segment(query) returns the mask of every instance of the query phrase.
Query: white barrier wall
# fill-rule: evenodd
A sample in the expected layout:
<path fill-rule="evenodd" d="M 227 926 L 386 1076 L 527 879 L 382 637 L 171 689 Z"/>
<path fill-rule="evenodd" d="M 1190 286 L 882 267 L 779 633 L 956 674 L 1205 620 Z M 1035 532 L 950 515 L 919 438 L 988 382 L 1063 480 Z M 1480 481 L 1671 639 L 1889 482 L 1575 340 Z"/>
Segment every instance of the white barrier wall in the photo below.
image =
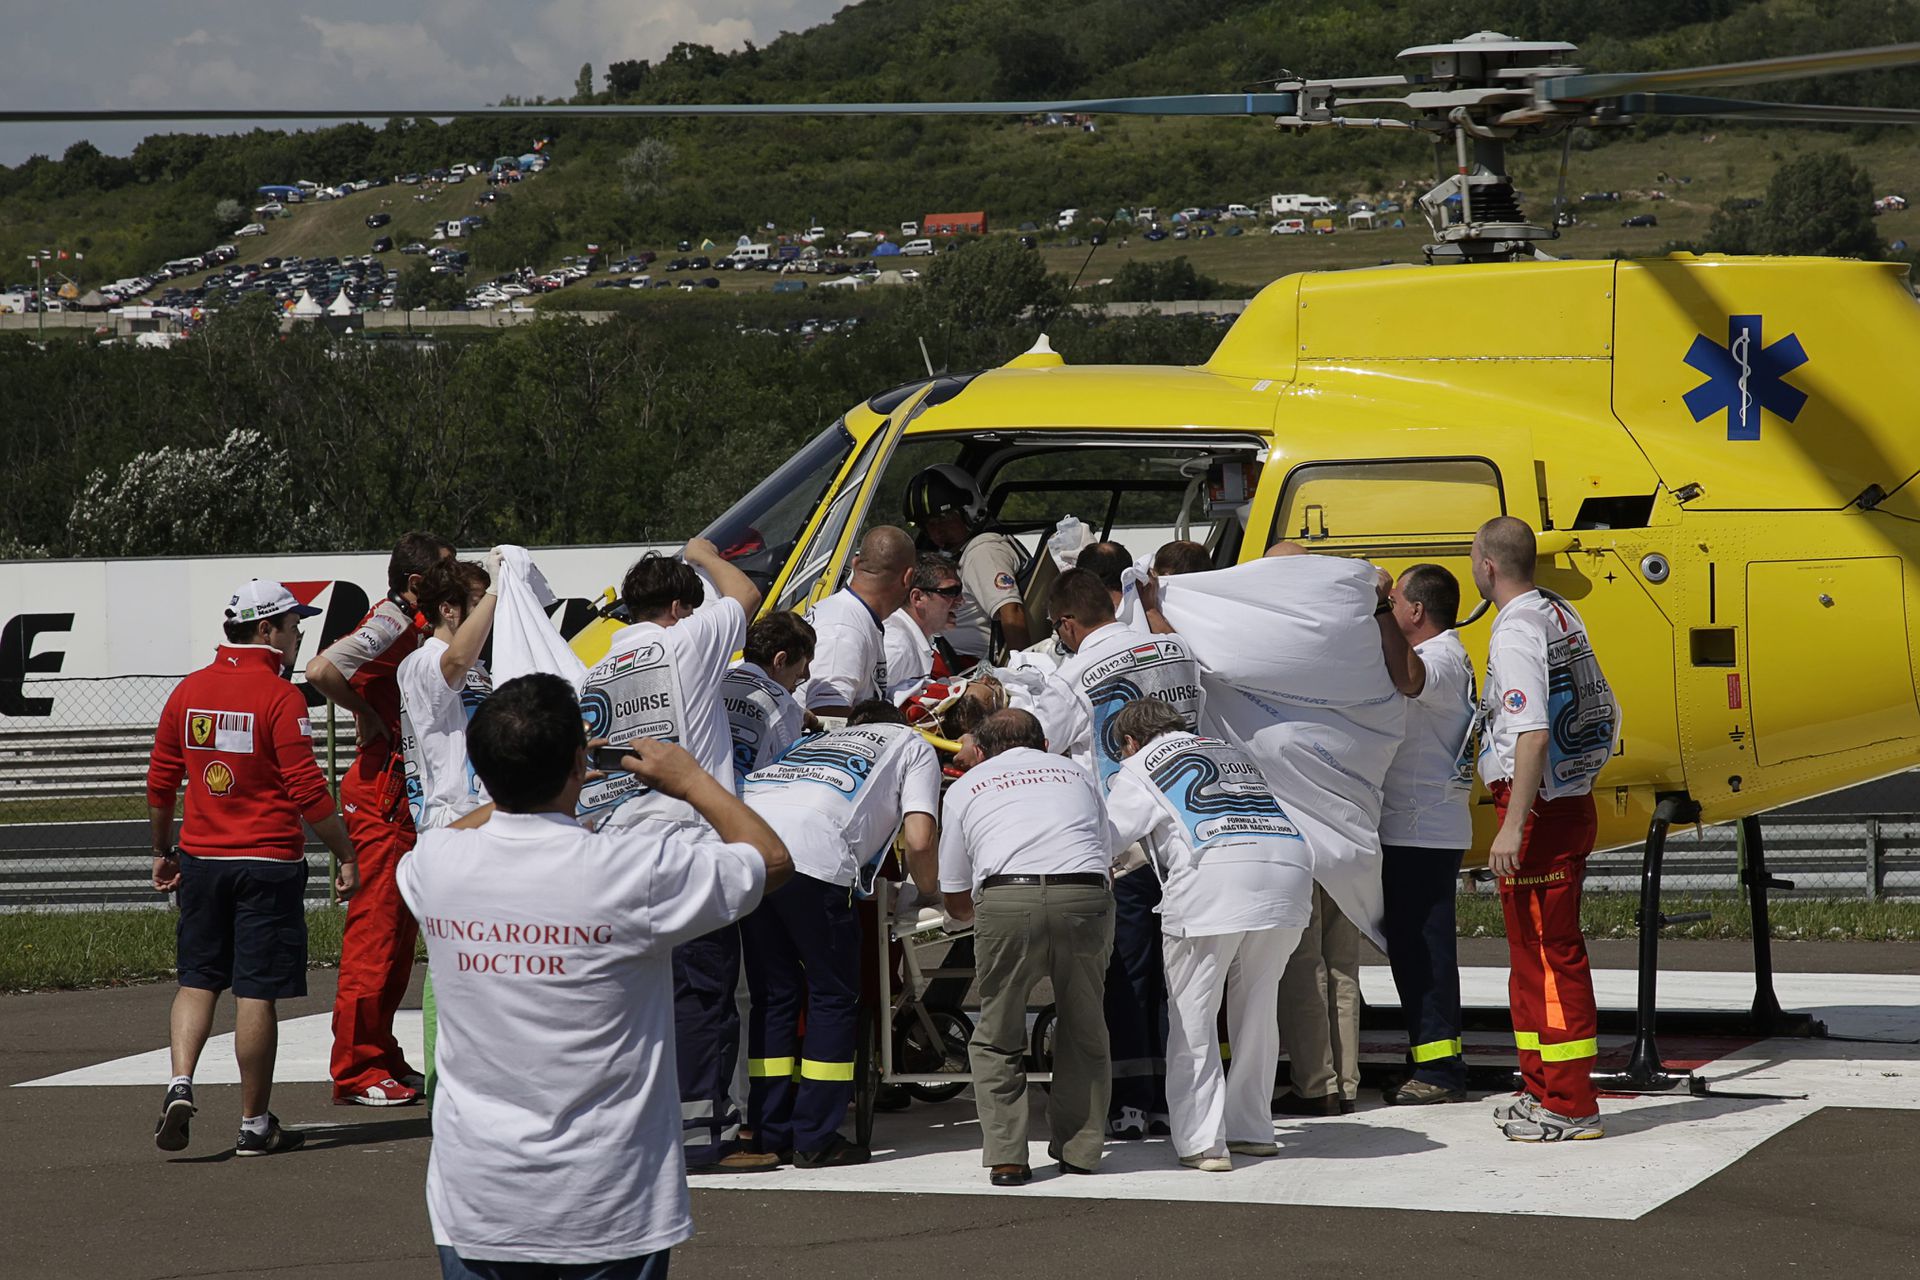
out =
<path fill-rule="evenodd" d="M 133 675 L 180 675 L 207 664 L 222 636 L 223 610 L 236 587 L 250 577 L 280 579 L 300 600 L 324 611 L 304 625 L 300 666 L 353 626 L 386 591 L 387 552 L 316 555 L 0 562 L 0 724 L 50 718 L 62 686 L 37 682 Z M 557 629 L 569 637 L 590 619 L 592 606 L 606 588 L 616 587 L 630 564 L 647 550 L 678 548 L 631 545 L 534 549 L 533 556 L 561 600 L 551 612 Z M 130 707 L 131 723 L 143 718 Z"/>

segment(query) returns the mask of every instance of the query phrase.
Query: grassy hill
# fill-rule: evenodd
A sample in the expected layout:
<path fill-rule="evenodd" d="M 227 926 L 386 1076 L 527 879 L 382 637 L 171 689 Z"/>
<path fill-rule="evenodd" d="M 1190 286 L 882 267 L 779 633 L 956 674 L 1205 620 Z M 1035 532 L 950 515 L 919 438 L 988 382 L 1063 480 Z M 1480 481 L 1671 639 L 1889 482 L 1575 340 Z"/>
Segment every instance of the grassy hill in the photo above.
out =
<path fill-rule="evenodd" d="M 548 263 L 591 242 L 635 248 L 810 225 L 885 227 L 935 211 L 985 208 L 998 226 L 1050 219 L 1055 210 L 1252 202 L 1272 191 L 1311 190 L 1342 198 L 1426 183 L 1434 166 L 1422 138 L 1325 132 L 1283 137 L 1259 121 L 1103 120 L 1094 134 L 1013 118 L 409 122 L 221 138 L 159 134 L 122 160 L 81 147 L 0 172 L 0 258 L 20 264 L 27 250 L 51 246 L 85 250 L 83 288 L 228 239 L 210 220 L 215 204 L 269 182 L 385 175 L 526 150 L 535 137 L 550 136 L 554 167 L 520 188 L 471 246 L 483 268 Z M 818 27 L 729 55 L 684 44 L 656 64 L 615 60 L 596 100 L 645 102 L 949 99 L 1236 90 L 1290 68 L 1316 77 L 1394 71 L 1397 49 L 1486 28 L 1580 43 L 1582 63 L 1599 69 L 1673 65 L 1920 38 L 1920 2 L 1905 0 L 1625 0 L 1605 7 L 1572 0 L 1441 0 L 1412 6 L 1389 0 L 1068 0 L 1041 8 L 1010 0 L 864 0 Z M 1576 152 L 1571 189 L 1649 190 L 1662 170 L 1695 182 L 1669 186 L 1657 231 L 1625 233 L 1613 208 L 1561 242 L 1568 253 L 1642 252 L 1697 235 L 1720 199 L 1760 193 L 1779 159 L 1799 149 L 1849 147 L 1883 190 L 1920 187 L 1905 135 L 1809 130 L 1763 133 L 1730 127 L 1638 130 Z M 1384 232 L 1290 242 L 1130 245 L 1127 252 L 1150 258 L 1184 251 L 1221 278 L 1253 284 L 1296 265 L 1349 265 L 1410 256 L 1421 236 Z M 246 247 L 250 255 L 365 252 L 373 240 L 362 224 L 372 192 L 328 206 L 307 206 Z M 1905 105 L 1920 95 L 1920 76 L 1902 72 L 1769 87 L 1771 96 Z M 413 206 L 394 198 L 396 244 L 468 205 L 472 181 Z M 1554 156 L 1521 156 L 1515 170 L 1536 212 L 1551 199 Z M 643 173 L 624 163 L 644 141 L 656 159 Z M 1100 271 L 1124 257 L 1114 245 L 1096 259 Z M 1916 238 L 1902 220 L 1888 220 L 1887 235 Z"/>

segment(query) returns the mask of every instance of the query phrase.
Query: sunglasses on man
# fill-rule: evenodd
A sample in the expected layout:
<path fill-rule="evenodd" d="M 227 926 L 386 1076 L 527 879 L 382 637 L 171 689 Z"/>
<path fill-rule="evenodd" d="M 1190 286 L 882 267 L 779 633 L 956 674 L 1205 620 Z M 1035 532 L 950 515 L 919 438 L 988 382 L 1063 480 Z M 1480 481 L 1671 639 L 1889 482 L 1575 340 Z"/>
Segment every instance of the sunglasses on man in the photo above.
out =
<path fill-rule="evenodd" d="M 926 594 L 933 594 L 949 598 L 958 598 L 963 594 L 964 588 L 960 583 L 954 583 L 946 586 L 926 590 Z"/>

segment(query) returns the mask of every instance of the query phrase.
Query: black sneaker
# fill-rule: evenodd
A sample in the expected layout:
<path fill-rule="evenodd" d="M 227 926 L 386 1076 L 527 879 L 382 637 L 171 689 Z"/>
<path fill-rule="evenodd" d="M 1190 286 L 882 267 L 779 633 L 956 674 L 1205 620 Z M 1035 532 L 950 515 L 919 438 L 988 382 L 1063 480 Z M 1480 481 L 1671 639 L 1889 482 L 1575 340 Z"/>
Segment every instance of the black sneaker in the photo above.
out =
<path fill-rule="evenodd" d="M 287 1152 L 297 1149 L 304 1144 L 305 1136 L 304 1131 L 284 1129 L 274 1114 L 268 1113 L 268 1131 L 262 1135 L 242 1128 L 235 1144 L 236 1156 L 254 1156 Z"/>
<path fill-rule="evenodd" d="M 189 1123 L 197 1111 L 190 1084 L 171 1085 L 164 1096 L 162 1114 L 156 1124 L 155 1144 L 162 1151 L 174 1152 L 186 1149 L 189 1141 Z"/>
<path fill-rule="evenodd" d="M 829 1140 L 827 1145 L 815 1151 L 799 1151 L 795 1153 L 794 1164 L 800 1168 L 840 1167 L 865 1164 L 872 1158 L 869 1149 L 849 1142 L 836 1133 Z"/>

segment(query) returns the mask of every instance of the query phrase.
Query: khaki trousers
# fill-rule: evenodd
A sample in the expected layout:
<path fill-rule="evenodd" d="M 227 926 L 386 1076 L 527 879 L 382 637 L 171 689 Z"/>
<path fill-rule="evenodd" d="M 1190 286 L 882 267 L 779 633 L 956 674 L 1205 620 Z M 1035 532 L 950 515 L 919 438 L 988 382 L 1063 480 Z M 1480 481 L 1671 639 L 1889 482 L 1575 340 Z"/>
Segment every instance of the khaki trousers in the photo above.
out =
<path fill-rule="evenodd" d="M 1089 1169 L 1099 1164 L 1111 1086 L 1109 1048 L 1103 1008 L 1105 979 L 1113 937 L 1113 901 L 1107 886 L 1004 886 L 982 890 L 977 897 L 974 940 L 980 1015 L 968 1047 L 977 1109 L 983 1133 L 983 1165 L 1029 1164 L 1025 1058 L 1028 1047 L 1026 1013 L 1030 992 L 1043 979 L 1050 980 L 1055 1004 L 1052 1081 L 1047 1104 L 1052 1145 L 1067 1162 Z"/>
<path fill-rule="evenodd" d="M 1356 1099 L 1359 1085 L 1360 932 L 1316 883 L 1312 920 L 1288 963 L 1279 989 L 1279 1028 L 1287 1052 L 1294 1091 L 1302 1097 Z"/>

